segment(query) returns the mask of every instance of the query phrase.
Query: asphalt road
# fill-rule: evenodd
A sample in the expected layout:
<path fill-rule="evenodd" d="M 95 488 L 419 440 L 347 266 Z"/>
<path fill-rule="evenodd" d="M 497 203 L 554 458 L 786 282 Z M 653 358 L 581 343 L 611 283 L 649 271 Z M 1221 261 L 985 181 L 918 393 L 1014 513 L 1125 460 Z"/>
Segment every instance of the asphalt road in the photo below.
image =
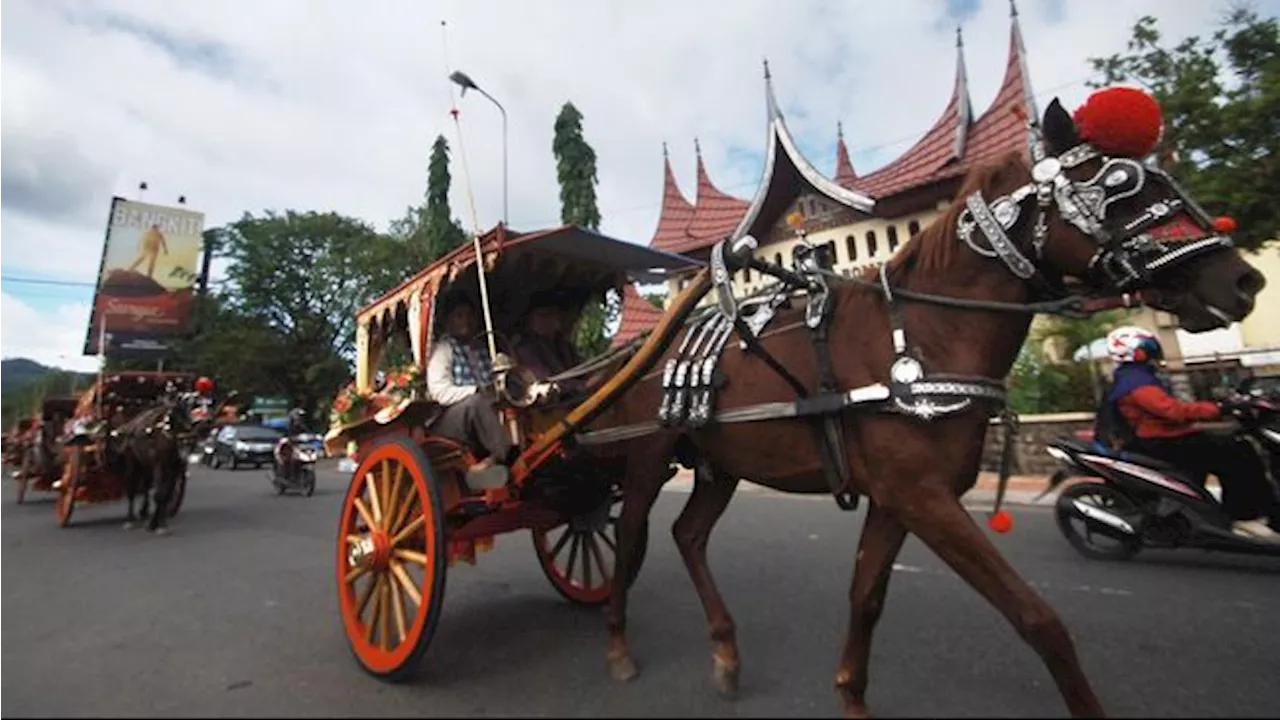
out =
<path fill-rule="evenodd" d="M 640 677 L 625 686 L 609 679 L 604 663 L 605 637 L 601 614 L 566 605 L 542 576 L 526 533 L 503 536 L 477 566 L 456 566 L 449 575 L 444 616 L 421 678 L 407 685 L 386 685 L 364 674 L 349 654 L 337 611 L 333 541 L 345 477 L 324 471 L 315 497 L 277 497 L 261 471 L 195 471 L 171 538 L 122 530 L 123 503 L 76 509 L 74 528 L 58 529 L 48 498 L 17 507 L 9 480 L 3 498 L 3 661 L 0 700 L 3 716 L 414 716 L 552 716 L 839 717 L 832 682 L 848 616 L 847 593 L 860 518 L 840 512 L 831 501 L 742 492 L 734 499 L 711 542 L 712 567 L 738 622 L 743 662 L 741 697 L 725 702 L 713 690 L 704 615 L 667 530 L 685 495 L 668 491 L 657 505 L 648 559 L 631 598 L 630 630 Z M 1084 664 L 1109 714 L 1120 716 L 1280 717 L 1280 561 L 1196 553 L 1150 554 L 1121 565 L 1086 561 L 1067 547 L 1044 508 L 1017 509 L 1018 529 L 995 539 L 1008 558 L 1057 607 L 1075 638 Z M 900 558 L 872 653 L 871 708 L 880 717 L 1063 717 L 1066 711 L 1039 659 L 998 615 L 913 538 Z"/>

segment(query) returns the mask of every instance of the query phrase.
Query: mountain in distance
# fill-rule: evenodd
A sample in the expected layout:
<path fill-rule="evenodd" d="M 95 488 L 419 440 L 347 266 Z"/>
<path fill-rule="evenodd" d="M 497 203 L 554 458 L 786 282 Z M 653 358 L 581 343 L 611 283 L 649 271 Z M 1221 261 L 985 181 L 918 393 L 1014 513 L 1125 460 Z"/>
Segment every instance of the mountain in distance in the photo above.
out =
<path fill-rule="evenodd" d="M 71 371 L 50 367 L 27 358 L 7 358 L 0 362 L 0 391 L 6 392 L 16 390 L 28 385 L 50 373 L 56 372 L 71 374 Z M 78 373 L 82 380 L 96 377 L 91 373 Z"/>

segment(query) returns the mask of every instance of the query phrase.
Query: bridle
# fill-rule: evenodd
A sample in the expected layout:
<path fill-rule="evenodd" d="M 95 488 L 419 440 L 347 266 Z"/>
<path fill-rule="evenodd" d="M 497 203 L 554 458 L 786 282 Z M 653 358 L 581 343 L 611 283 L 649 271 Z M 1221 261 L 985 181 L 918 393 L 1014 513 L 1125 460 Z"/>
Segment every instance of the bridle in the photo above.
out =
<path fill-rule="evenodd" d="M 1066 222 L 1098 242 L 1098 248 L 1089 261 L 1083 281 L 1105 292 L 1128 293 L 1151 287 L 1155 276 L 1201 255 L 1234 247 L 1231 237 L 1214 233 L 1204 239 L 1175 244 L 1162 241 L 1152 230 L 1184 211 L 1204 230 L 1214 230 L 1214 222 L 1198 203 L 1165 171 L 1129 158 L 1109 156 L 1085 141 L 1056 156 L 1048 155 L 1039 123 L 1028 118 L 1029 147 L 1033 161 L 1030 182 L 988 203 L 978 190 L 965 198 L 965 208 L 957 218 L 957 233 L 970 249 L 985 257 L 998 258 L 1016 276 L 1037 286 L 1040 292 L 1062 298 L 1070 293 L 1060 279 L 1047 276 L 1042 268 L 1050 213 L 1056 210 Z M 1152 202 L 1112 230 L 1109 213 L 1116 203 L 1139 194 L 1153 178 L 1167 187 L 1169 196 Z M 1034 216 L 1032 243 L 1035 261 L 1022 252 L 1007 234 L 1026 213 Z M 1101 157 L 1102 165 L 1090 179 L 1080 182 L 1071 180 L 1065 172 Z M 985 238 L 989 247 L 980 246 L 975 230 Z"/>

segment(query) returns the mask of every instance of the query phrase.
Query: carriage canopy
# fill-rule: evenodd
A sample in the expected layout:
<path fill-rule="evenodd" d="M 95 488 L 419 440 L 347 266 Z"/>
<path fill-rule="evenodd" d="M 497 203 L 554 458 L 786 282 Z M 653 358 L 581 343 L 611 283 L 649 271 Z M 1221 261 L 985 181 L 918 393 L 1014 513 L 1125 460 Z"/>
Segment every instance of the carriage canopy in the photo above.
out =
<path fill-rule="evenodd" d="M 575 320 L 590 299 L 602 300 L 609 289 L 622 290 L 625 282 L 661 282 L 668 274 L 702 265 L 697 260 L 613 238 L 579 226 L 566 226 L 521 234 L 500 224 L 480 238 L 495 332 L 511 336 L 535 294 L 552 291 L 570 299 Z M 479 282 L 474 243 L 468 241 L 357 313 L 357 389 L 363 393 L 372 387 L 375 368 L 388 341 L 396 332 L 407 335 L 414 364 L 424 368 L 429 355 L 436 299 L 446 292 L 461 291 L 479 303 Z"/>

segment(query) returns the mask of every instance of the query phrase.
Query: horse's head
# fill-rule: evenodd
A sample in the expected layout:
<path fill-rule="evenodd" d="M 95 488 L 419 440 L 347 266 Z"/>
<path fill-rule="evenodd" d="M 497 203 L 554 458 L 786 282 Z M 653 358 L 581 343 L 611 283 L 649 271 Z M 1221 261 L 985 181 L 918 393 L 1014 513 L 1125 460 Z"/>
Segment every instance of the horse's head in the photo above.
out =
<path fill-rule="evenodd" d="M 1055 284 L 1067 277 L 1083 285 L 1091 295 L 1118 296 L 1140 292 L 1145 303 L 1175 314 L 1184 330 L 1198 332 L 1226 326 L 1249 315 L 1266 280 L 1234 248 L 1229 235 L 1235 224 L 1228 218 L 1213 219 L 1167 172 L 1138 160 L 1151 155 L 1162 130 L 1159 107 L 1151 96 L 1139 90 L 1112 88 L 1094 94 L 1072 118 L 1056 99 L 1046 108 L 1042 123 L 1030 123 L 1033 160 L 1030 183 L 1002 192 L 999 198 L 968 197 L 958 223 L 962 236 L 978 230 L 1014 273 L 1027 280 L 1038 274 Z M 1004 230 L 1012 232 L 1016 225 L 1031 232 L 1031 246 L 1024 256 L 1016 243 L 999 243 Z"/>

